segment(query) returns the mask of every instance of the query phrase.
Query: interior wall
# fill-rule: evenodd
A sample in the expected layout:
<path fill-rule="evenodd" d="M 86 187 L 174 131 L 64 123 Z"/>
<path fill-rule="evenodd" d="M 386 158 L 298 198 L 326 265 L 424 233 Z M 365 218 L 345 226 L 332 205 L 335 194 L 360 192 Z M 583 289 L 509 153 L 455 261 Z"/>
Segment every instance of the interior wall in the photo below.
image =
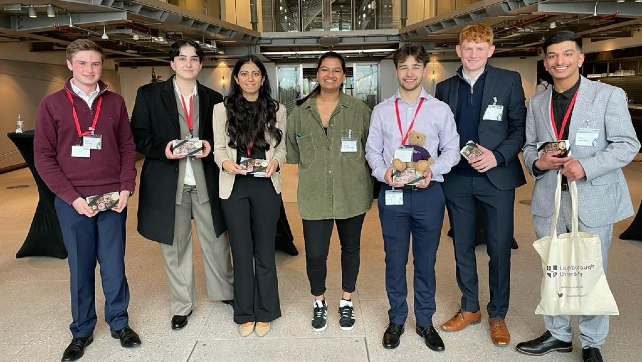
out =
<path fill-rule="evenodd" d="M 250 4 L 250 0 L 221 0 L 221 11 L 224 16 L 223 20 L 252 30 Z M 258 31 L 262 31 L 262 1 L 256 0 L 257 4 L 257 9 Z"/>

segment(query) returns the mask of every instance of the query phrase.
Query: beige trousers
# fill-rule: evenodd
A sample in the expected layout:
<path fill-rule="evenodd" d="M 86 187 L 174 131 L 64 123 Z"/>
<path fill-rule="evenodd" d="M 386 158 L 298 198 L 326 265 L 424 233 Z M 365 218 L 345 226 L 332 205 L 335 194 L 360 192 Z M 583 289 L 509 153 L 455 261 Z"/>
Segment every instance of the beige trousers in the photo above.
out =
<path fill-rule="evenodd" d="M 211 211 L 210 202 L 199 204 L 196 186 L 184 185 L 181 205 L 176 205 L 175 216 L 174 237 L 172 245 L 160 244 L 169 286 L 171 307 L 174 315 L 187 315 L 197 306 L 196 289 L 194 279 L 193 254 L 192 218 L 194 219 L 197 237 L 202 251 L 208 296 L 209 300 L 233 300 L 233 271 L 231 263 L 230 248 L 227 232 L 216 238 Z"/>

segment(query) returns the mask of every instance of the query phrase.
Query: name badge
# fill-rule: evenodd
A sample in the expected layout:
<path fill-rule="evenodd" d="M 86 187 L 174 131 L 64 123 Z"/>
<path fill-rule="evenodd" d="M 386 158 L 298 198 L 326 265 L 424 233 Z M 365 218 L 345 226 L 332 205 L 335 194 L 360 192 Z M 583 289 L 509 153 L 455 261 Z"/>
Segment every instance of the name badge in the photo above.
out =
<path fill-rule="evenodd" d="M 87 135 L 83 136 L 83 147 L 89 148 L 90 149 L 101 150 L 102 148 L 102 136 L 93 134 L 91 135 Z"/>
<path fill-rule="evenodd" d="M 358 152 L 357 145 L 357 141 L 356 139 L 342 138 L 341 143 L 341 152 L 349 152 L 353 153 Z"/>
<path fill-rule="evenodd" d="M 486 110 L 483 117 L 483 120 L 500 121 L 502 120 L 503 111 L 504 107 L 501 105 L 489 105 Z"/>
<path fill-rule="evenodd" d="M 578 146 L 596 146 L 598 141 L 599 133 L 599 129 L 584 128 L 578 130 L 576 134 L 576 138 L 575 143 Z"/>
<path fill-rule="evenodd" d="M 394 154 L 394 158 L 397 159 L 401 160 L 403 162 L 412 162 L 412 158 L 414 151 L 414 149 L 409 147 L 408 148 L 404 147 L 401 147 L 396 149 Z"/>
<path fill-rule="evenodd" d="M 72 157 L 85 158 L 89 158 L 90 156 L 90 149 L 84 146 L 80 145 L 76 145 L 71 147 L 71 155 Z"/>
<path fill-rule="evenodd" d="M 401 190 L 386 190 L 385 193 L 385 205 L 390 206 L 396 206 L 403 205 L 403 191 Z"/>

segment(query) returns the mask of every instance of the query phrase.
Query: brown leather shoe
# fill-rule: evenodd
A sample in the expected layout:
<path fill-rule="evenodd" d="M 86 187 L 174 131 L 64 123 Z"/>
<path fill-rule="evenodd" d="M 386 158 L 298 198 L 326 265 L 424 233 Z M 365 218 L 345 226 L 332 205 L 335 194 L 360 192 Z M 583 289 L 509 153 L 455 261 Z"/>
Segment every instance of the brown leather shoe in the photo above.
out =
<path fill-rule="evenodd" d="M 448 321 L 441 326 L 442 330 L 449 332 L 453 332 L 460 331 L 466 328 L 468 325 L 480 323 L 481 319 L 481 311 L 474 312 L 470 312 L 461 310 Z"/>
<path fill-rule="evenodd" d="M 489 322 L 491 330 L 491 339 L 495 345 L 504 347 L 509 345 L 510 341 L 510 334 L 505 323 L 504 319 L 500 318 L 489 318 Z"/>

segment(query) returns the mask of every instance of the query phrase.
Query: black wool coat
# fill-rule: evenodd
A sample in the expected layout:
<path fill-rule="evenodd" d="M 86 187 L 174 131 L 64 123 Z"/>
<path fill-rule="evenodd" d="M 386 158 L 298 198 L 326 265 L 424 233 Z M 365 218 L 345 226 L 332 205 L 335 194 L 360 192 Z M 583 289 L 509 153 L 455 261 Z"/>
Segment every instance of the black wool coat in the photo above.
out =
<path fill-rule="evenodd" d="M 178 160 L 168 160 L 165 156 L 166 145 L 172 140 L 180 139 L 179 116 L 173 83 L 173 77 L 164 82 L 147 84 L 139 88 L 131 120 L 132 131 L 137 151 L 146 156 L 142 169 L 139 190 L 138 221 L 138 232 L 146 238 L 162 243 L 172 245 L 174 233 L 175 204 L 179 170 Z M 221 207 L 221 201 L 218 195 L 219 183 L 219 169 L 213 160 L 212 151 L 202 162 L 216 235 L 220 235 L 227 230 Z M 223 101 L 222 95 L 215 91 L 198 83 L 197 88 L 199 99 L 199 126 L 198 135 L 200 139 L 208 141 L 213 148 L 213 106 Z"/>

